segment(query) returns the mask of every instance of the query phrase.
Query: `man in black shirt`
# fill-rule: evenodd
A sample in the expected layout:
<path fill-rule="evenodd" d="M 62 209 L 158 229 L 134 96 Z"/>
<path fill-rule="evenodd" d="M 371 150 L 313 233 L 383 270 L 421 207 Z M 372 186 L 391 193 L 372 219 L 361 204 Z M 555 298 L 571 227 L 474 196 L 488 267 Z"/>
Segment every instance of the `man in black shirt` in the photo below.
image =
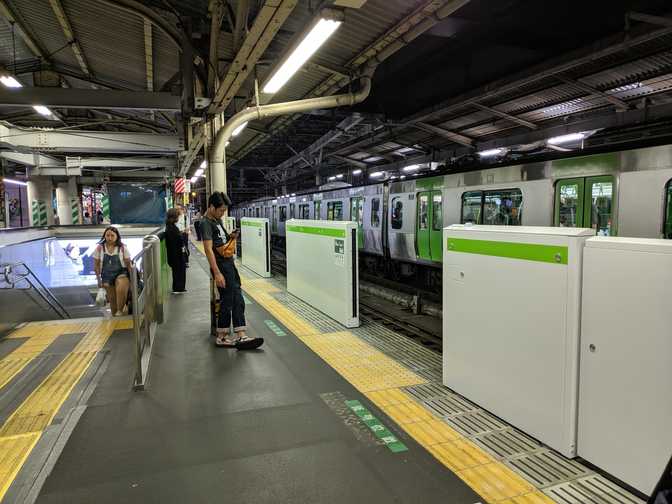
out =
<path fill-rule="evenodd" d="M 201 231 L 204 248 L 219 295 L 219 312 L 217 326 L 216 346 L 221 347 L 243 349 L 252 349 L 257 348 L 263 344 L 263 338 L 251 338 L 246 335 L 245 306 L 241 291 L 241 281 L 233 259 L 231 251 L 235 249 L 235 241 L 238 235 L 237 229 L 230 235 L 226 232 L 221 219 L 230 203 L 228 196 L 221 192 L 215 192 L 209 198 L 207 211 L 201 222 Z M 229 330 L 232 320 L 235 334 L 231 335 Z"/>

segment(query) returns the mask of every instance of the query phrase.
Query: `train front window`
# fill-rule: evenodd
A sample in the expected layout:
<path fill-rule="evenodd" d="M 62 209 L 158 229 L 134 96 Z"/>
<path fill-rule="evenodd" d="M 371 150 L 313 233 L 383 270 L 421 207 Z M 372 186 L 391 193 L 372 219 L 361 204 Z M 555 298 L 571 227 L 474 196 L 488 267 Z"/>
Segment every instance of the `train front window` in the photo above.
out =
<path fill-rule="evenodd" d="M 373 198 L 371 202 L 371 226 L 376 228 L 380 226 L 380 198 Z"/>
<path fill-rule="evenodd" d="M 488 191 L 484 193 L 483 224 L 490 225 L 521 225 L 521 217 L 522 195 L 520 190 L 516 189 L 512 190 L 502 190 Z"/>
<path fill-rule="evenodd" d="M 481 211 L 483 195 L 482 191 L 469 191 L 462 194 L 462 212 L 461 223 L 463 224 L 467 223 L 476 224 L 481 224 Z"/>
<path fill-rule="evenodd" d="M 664 230 L 664 238 L 668 239 L 672 239 L 672 179 L 666 185 L 666 191 L 665 189 L 666 196 Z"/>
<path fill-rule="evenodd" d="M 287 207 L 285 206 L 280 206 L 279 210 L 279 221 L 281 222 L 285 222 L 287 219 Z"/>
<path fill-rule="evenodd" d="M 391 206 L 391 225 L 392 229 L 401 229 L 403 224 L 403 203 L 400 197 L 396 197 L 392 199 Z"/>
<path fill-rule="evenodd" d="M 432 200 L 432 229 L 436 231 L 441 230 L 443 226 L 442 225 L 442 195 L 439 193 L 433 195 Z"/>

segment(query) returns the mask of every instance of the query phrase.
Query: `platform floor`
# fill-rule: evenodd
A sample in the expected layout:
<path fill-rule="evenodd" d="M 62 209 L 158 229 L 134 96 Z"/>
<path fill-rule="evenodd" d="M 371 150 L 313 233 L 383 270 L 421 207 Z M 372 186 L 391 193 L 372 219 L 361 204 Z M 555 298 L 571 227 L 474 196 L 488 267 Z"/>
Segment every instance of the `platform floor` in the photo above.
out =
<path fill-rule="evenodd" d="M 286 293 L 281 279 L 260 279 L 242 268 L 250 333 L 266 337 L 266 344 L 259 351 L 247 352 L 215 348 L 209 336 L 208 279 L 204 258 L 195 251 L 188 274 L 188 294 L 171 297 L 156 340 L 148 386 L 145 392 L 131 392 L 133 353 L 131 333 L 123 327 L 108 328 L 98 335 L 90 366 L 68 378 L 73 385 L 66 401 L 54 401 L 51 420 L 42 419 L 42 431 L 29 431 L 7 441 L 22 446 L 0 462 L 0 491 L 6 492 L 4 502 L 78 503 L 91 502 L 340 502 L 434 502 L 464 504 L 499 502 L 509 504 L 565 503 L 637 503 L 641 501 L 580 464 L 562 458 L 440 385 L 441 356 L 374 322 L 366 321 L 359 329 L 347 330 Z M 23 346 L 2 346 L 22 336 L 17 334 L 0 343 L 0 364 Z M 60 351 L 66 356 L 82 342 L 62 341 Z M 43 337 L 44 327 L 31 337 Z"/>

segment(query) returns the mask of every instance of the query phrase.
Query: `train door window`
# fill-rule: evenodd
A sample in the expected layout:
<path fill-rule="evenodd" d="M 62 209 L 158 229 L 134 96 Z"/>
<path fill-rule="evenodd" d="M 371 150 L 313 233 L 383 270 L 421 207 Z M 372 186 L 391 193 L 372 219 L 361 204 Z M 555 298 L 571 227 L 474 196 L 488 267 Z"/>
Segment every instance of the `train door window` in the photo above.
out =
<path fill-rule="evenodd" d="M 246 209 L 242 209 L 242 213 L 243 217 L 246 217 Z"/>
<path fill-rule="evenodd" d="M 256 218 L 260 218 L 260 214 L 261 210 L 260 207 L 256 207 L 255 210 L 255 216 Z"/>
<path fill-rule="evenodd" d="M 373 198 L 371 201 L 371 225 L 374 229 L 380 227 L 380 221 L 381 223 L 380 215 L 381 211 L 380 206 L 380 198 Z"/>
<path fill-rule="evenodd" d="M 320 220 L 321 218 L 321 201 L 315 201 L 314 204 L 314 219 L 316 220 Z"/>
<path fill-rule="evenodd" d="M 437 231 L 441 231 L 443 227 L 442 222 L 442 195 L 440 192 L 436 192 L 432 198 L 432 230 Z"/>
<path fill-rule="evenodd" d="M 556 226 L 565 227 L 583 227 L 595 229 L 598 235 L 610 235 L 615 233 L 612 226 L 613 196 L 614 180 L 612 176 L 599 176 L 594 177 L 566 179 L 558 181 L 556 185 L 555 208 L 554 222 Z"/>
<path fill-rule="evenodd" d="M 290 207 L 289 216 L 290 219 L 294 219 L 295 217 L 295 203 L 290 203 Z"/>
<path fill-rule="evenodd" d="M 403 224 L 403 202 L 401 197 L 394 197 L 391 202 L 391 225 L 392 229 L 401 229 Z"/>
<path fill-rule="evenodd" d="M 364 246 L 363 221 L 363 213 L 364 197 L 355 197 L 350 199 L 350 217 L 351 221 L 357 222 L 358 249 L 362 249 Z"/>
<path fill-rule="evenodd" d="M 666 184 L 666 188 L 665 192 L 666 196 L 665 203 L 665 214 L 663 235 L 665 239 L 672 239 L 672 179 Z"/>
<path fill-rule="evenodd" d="M 522 192 L 516 188 L 511 190 L 502 190 L 486 191 L 484 194 L 483 209 L 482 213 L 483 217 L 483 224 L 490 225 L 521 225 Z"/>
<path fill-rule="evenodd" d="M 280 205 L 279 218 L 280 222 L 285 222 L 287 219 L 287 207 L 286 205 L 282 205 L 281 207 Z"/>
<path fill-rule="evenodd" d="M 429 220 L 430 214 L 430 192 L 422 192 L 417 194 L 417 212 L 416 235 L 416 248 L 418 257 L 427 260 L 431 260 L 430 237 L 430 224 Z"/>
<path fill-rule="evenodd" d="M 269 218 L 269 207 L 264 207 L 264 218 Z"/>
<path fill-rule="evenodd" d="M 299 205 L 299 219 L 309 219 L 309 205 L 307 204 L 303 204 Z"/>
<path fill-rule="evenodd" d="M 461 224 L 469 223 L 476 224 L 481 224 L 481 215 L 483 192 L 481 191 L 469 191 L 462 194 Z"/>
<path fill-rule="evenodd" d="M 429 227 L 429 193 L 420 193 L 418 199 L 418 229 L 423 230 L 427 230 Z"/>
<path fill-rule="evenodd" d="M 277 233 L 278 226 L 277 219 L 277 206 L 273 205 L 275 206 L 272 206 L 272 220 L 271 224 L 272 226 L 272 231 L 273 233 Z"/>

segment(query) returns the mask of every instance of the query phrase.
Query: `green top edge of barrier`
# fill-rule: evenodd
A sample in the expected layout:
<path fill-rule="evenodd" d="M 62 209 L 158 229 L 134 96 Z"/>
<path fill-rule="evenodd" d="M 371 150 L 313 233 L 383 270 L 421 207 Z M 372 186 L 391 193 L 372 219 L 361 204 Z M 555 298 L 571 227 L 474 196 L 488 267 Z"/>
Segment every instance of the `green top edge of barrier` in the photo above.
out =
<path fill-rule="evenodd" d="M 568 265 L 568 247 L 564 246 L 510 242 L 467 239 L 449 237 L 447 239 L 447 248 L 448 252 L 455 252 L 476 254 L 532 261 Z"/>
<path fill-rule="evenodd" d="M 325 236 L 332 237 L 345 238 L 346 235 L 345 230 L 340 229 L 324 228 L 305 226 L 287 225 L 287 232 L 292 232 Z"/>
<path fill-rule="evenodd" d="M 242 220 L 241 223 L 242 226 L 255 227 L 263 227 L 263 223 L 262 222 L 258 222 L 248 221 Z"/>

